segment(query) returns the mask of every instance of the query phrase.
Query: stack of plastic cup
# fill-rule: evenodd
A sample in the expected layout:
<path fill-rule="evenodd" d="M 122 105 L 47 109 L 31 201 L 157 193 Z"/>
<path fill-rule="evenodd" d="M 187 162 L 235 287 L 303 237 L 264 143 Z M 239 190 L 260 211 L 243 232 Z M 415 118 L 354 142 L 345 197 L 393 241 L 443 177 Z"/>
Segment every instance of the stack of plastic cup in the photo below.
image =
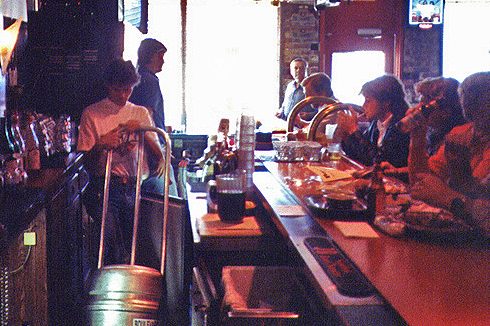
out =
<path fill-rule="evenodd" d="M 254 161 L 255 139 L 255 119 L 252 114 L 247 112 L 242 112 L 240 119 L 239 129 L 238 146 L 238 169 L 244 171 L 246 174 L 246 182 L 247 190 L 251 189 L 253 185 Z"/>

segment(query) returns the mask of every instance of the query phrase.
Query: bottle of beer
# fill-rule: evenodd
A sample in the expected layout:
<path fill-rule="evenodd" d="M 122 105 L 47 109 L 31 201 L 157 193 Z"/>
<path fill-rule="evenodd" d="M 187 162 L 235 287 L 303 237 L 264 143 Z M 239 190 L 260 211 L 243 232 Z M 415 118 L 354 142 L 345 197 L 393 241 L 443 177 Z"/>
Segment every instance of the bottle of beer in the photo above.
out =
<path fill-rule="evenodd" d="M 435 98 L 426 104 L 422 105 L 400 120 L 396 125 L 397 128 L 404 133 L 407 133 L 414 129 L 419 124 L 421 120 L 428 117 L 433 110 L 437 109 L 441 106 L 442 98 Z"/>
<path fill-rule="evenodd" d="M 380 214 L 384 211 L 385 207 L 386 197 L 385 189 L 383 181 L 383 173 L 380 164 L 380 159 L 378 154 L 378 158 L 376 159 L 374 167 L 368 188 L 366 200 L 367 202 L 367 208 L 369 212 L 369 215 L 373 218 Z"/>

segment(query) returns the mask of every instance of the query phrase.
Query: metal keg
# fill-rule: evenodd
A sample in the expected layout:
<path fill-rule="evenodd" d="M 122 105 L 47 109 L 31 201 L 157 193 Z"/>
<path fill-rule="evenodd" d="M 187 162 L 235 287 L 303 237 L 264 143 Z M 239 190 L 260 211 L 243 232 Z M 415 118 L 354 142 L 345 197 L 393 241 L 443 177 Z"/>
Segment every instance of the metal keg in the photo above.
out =
<path fill-rule="evenodd" d="M 136 130 L 139 136 L 138 149 L 138 166 L 133 231 L 132 239 L 131 258 L 129 265 L 124 264 L 103 266 L 105 222 L 107 214 L 110 177 L 112 161 L 112 150 L 108 152 L 106 165 L 100 242 L 99 247 L 98 269 L 92 274 L 87 285 L 86 317 L 88 325 L 97 326 L 153 326 L 160 325 L 160 314 L 162 310 L 159 304 L 163 301 L 163 275 L 165 268 L 167 222 L 168 212 L 169 168 L 171 159 L 170 154 L 170 138 L 161 128 L 147 127 Z M 145 266 L 135 265 L 136 255 L 137 234 L 139 219 L 139 210 L 141 195 L 141 177 L 144 146 L 144 135 L 146 131 L 156 132 L 165 139 L 166 154 L 163 219 L 162 236 L 161 271 Z"/>
<path fill-rule="evenodd" d="M 129 265 L 110 265 L 97 270 L 94 274 L 89 285 L 89 301 L 87 304 L 87 317 L 91 325 L 117 326 L 124 325 L 152 326 L 159 325 L 159 306 L 163 289 L 163 284 L 162 275 L 155 269 L 143 266 Z"/>

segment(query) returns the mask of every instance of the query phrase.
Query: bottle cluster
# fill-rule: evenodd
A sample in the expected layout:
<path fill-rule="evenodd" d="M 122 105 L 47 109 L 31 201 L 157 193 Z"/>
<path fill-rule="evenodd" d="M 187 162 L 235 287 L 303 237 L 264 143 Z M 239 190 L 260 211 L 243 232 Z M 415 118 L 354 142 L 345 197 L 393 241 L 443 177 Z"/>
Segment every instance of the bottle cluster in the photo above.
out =
<path fill-rule="evenodd" d="M 42 163 L 57 153 L 66 153 L 70 152 L 75 143 L 75 129 L 70 117 L 66 115 L 62 115 L 57 119 L 33 112 L 21 112 L 18 110 L 9 111 L 3 110 L 0 113 L 0 187 L 6 186 L 24 184 L 27 180 L 28 174 L 41 169 Z"/>

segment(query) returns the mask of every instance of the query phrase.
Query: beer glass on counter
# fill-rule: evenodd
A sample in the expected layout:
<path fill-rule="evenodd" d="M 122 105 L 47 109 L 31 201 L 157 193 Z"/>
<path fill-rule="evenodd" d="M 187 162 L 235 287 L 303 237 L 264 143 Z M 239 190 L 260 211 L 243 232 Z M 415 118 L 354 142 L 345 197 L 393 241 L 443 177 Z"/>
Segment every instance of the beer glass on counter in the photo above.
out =
<path fill-rule="evenodd" d="M 225 222 L 241 222 L 245 213 L 246 185 L 246 173 L 239 171 L 235 172 L 237 173 L 216 175 L 216 195 L 218 214 L 221 220 Z"/>

